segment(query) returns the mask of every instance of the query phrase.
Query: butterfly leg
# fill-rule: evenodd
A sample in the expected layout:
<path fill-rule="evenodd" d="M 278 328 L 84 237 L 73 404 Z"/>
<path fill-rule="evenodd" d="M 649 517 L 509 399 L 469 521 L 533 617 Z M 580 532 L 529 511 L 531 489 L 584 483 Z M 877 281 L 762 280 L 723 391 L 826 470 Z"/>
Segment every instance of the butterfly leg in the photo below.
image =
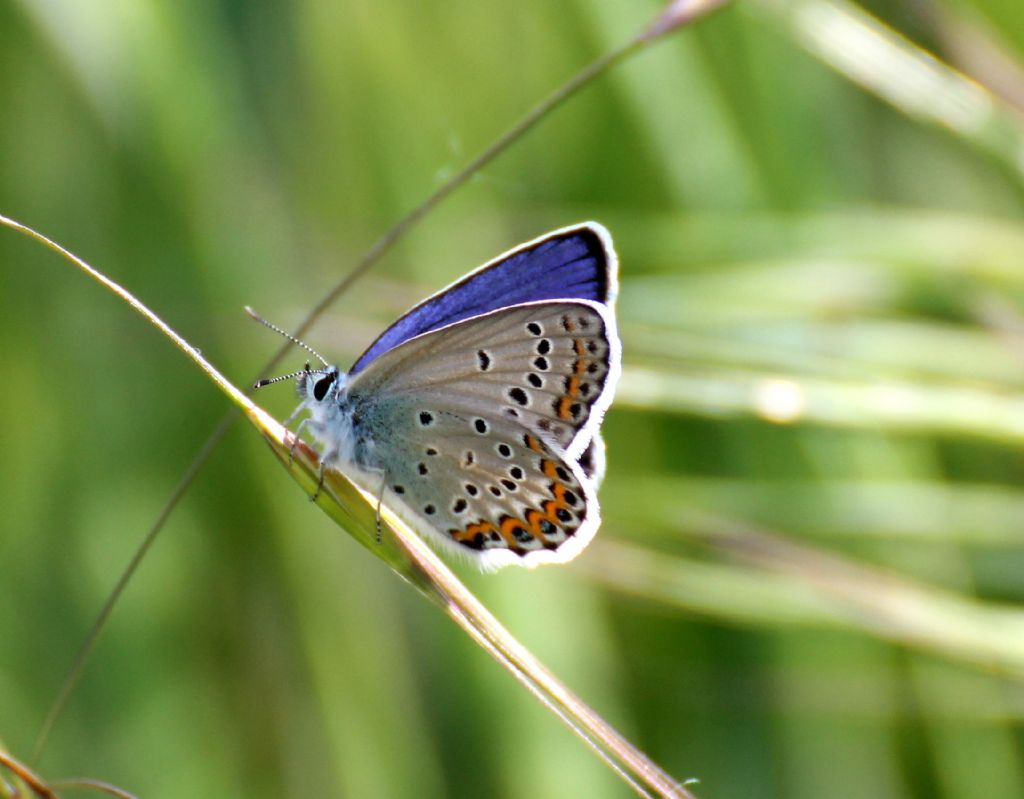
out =
<path fill-rule="evenodd" d="M 320 459 L 319 476 L 316 490 L 310 498 L 310 502 L 315 502 L 318 498 L 322 490 L 323 486 L 326 468 L 334 462 L 338 456 L 338 451 L 335 449 L 323 454 Z"/>
<path fill-rule="evenodd" d="M 381 508 L 383 496 L 387 481 L 387 471 L 383 469 L 380 487 L 377 498 L 375 522 L 376 524 L 376 542 L 379 546 L 382 541 L 382 529 Z"/>
<path fill-rule="evenodd" d="M 294 420 L 306 407 L 306 403 L 303 402 L 282 422 L 283 426 L 288 427 Z M 301 429 L 302 424 L 300 424 Z"/>
<path fill-rule="evenodd" d="M 367 471 L 374 474 L 379 474 L 381 479 L 380 486 L 377 495 L 375 519 L 376 531 L 375 538 L 378 545 L 382 543 L 382 520 L 381 511 L 383 496 L 387 484 L 388 474 L 386 468 L 364 466 L 362 467 Z"/>
<path fill-rule="evenodd" d="M 293 441 L 289 449 L 289 467 L 294 459 L 294 451 L 299 441 L 300 433 L 310 420 L 308 418 L 301 421 L 296 429 L 293 433 Z M 284 427 L 294 418 L 295 414 L 293 414 L 285 423 Z"/>

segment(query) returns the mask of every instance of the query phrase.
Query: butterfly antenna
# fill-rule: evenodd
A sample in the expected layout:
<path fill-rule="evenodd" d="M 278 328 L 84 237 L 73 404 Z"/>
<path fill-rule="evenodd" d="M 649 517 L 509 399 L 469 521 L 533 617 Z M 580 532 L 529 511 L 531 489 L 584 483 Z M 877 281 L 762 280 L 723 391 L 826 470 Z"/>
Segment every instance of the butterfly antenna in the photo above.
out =
<path fill-rule="evenodd" d="M 320 374 L 325 370 L 311 370 L 308 362 L 303 369 L 289 374 L 267 379 L 261 379 L 254 384 L 253 388 L 260 388 L 272 384 L 293 379 L 302 375 Z"/>
<path fill-rule="evenodd" d="M 253 319 L 268 328 L 284 337 L 290 341 L 313 355 L 322 363 L 324 367 L 328 367 L 329 363 L 320 354 L 305 343 L 281 328 L 266 320 L 259 315 L 249 306 L 245 306 L 246 313 Z M 306 369 L 288 376 L 274 379 L 270 382 L 275 382 L 278 380 L 289 379 L 305 372 L 309 372 L 308 365 Z"/>

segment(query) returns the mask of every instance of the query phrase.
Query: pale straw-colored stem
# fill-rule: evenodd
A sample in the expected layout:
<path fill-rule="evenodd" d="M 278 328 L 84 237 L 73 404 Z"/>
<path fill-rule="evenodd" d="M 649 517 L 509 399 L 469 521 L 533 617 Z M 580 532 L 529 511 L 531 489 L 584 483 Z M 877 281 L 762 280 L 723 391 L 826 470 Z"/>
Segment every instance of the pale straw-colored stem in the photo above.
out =
<path fill-rule="evenodd" d="M 1 215 L 0 223 L 45 244 L 124 301 L 161 332 L 202 369 L 260 431 L 287 470 L 332 518 L 356 539 L 440 607 L 591 748 L 639 795 L 692 799 L 692 793 L 669 776 L 570 691 L 495 619 L 424 542 L 386 507 L 381 508 L 382 521 L 388 534 L 378 544 L 376 532 L 377 504 L 375 494 L 356 485 L 346 476 L 333 468 L 326 473 L 322 491 L 316 492 L 320 466 L 317 453 L 300 441 L 223 376 L 198 351 L 131 293 L 61 246 L 36 231 Z"/>

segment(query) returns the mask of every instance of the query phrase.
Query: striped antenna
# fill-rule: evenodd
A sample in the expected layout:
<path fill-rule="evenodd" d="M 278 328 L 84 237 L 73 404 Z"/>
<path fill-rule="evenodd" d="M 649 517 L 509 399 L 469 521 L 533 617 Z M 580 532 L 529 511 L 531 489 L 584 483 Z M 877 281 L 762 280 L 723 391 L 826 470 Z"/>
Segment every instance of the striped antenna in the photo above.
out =
<path fill-rule="evenodd" d="M 327 370 L 311 370 L 308 361 L 303 369 L 289 374 L 267 379 L 261 379 L 254 384 L 252 388 L 257 389 L 275 383 L 283 381 L 290 380 L 302 375 L 321 374 Z"/>
<path fill-rule="evenodd" d="M 272 323 L 266 320 L 259 315 L 249 306 L 245 306 L 246 313 L 253 319 L 268 328 L 284 337 L 313 355 L 322 363 L 325 368 L 329 367 L 329 363 L 317 352 L 305 343 Z M 310 371 L 307 364 L 306 369 L 295 373 L 286 377 L 276 378 L 269 382 L 275 382 L 279 379 L 289 379 Z"/>

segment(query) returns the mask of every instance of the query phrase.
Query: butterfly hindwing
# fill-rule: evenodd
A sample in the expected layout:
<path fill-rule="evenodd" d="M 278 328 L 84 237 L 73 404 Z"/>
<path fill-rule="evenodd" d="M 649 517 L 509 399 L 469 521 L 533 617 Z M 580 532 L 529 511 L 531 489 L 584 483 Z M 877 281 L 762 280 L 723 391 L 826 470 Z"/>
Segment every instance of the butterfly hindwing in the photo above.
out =
<path fill-rule="evenodd" d="M 379 421 L 385 421 L 391 412 L 400 414 L 389 437 L 390 455 L 385 487 L 388 503 L 417 527 L 454 550 L 479 554 L 485 566 L 495 567 L 514 562 L 556 562 L 570 559 L 590 540 L 599 522 L 599 510 L 593 488 L 576 465 L 565 461 L 547 442 L 499 416 L 488 420 L 484 434 L 468 424 L 461 415 L 438 410 L 425 433 L 401 425 L 400 416 L 412 407 L 402 399 L 393 406 L 382 405 Z"/>

